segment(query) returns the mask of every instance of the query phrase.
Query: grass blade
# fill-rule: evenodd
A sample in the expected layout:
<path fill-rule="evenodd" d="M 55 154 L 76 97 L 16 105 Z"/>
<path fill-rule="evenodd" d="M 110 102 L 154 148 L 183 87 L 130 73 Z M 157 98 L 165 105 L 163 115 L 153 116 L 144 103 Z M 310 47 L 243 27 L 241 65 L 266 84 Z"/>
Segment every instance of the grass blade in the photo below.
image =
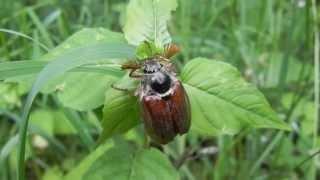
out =
<path fill-rule="evenodd" d="M 47 29 L 41 21 L 37 15 L 34 11 L 33 9 L 29 8 L 28 7 L 27 12 L 28 14 L 35 25 L 39 31 L 41 35 L 44 39 L 48 45 L 50 47 L 54 47 L 54 44 Z"/>
<path fill-rule="evenodd" d="M 83 121 L 79 114 L 75 111 L 69 108 L 65 108 L 59 101 L 57 97 L 54 97 L 55 101 L 60 108 L 62 108 L 63 111 L 65 115 L 69 121 L 76 130 L 79 135 L 81 140 L 86 147 L 89 151 L 93 150 L 95 146 L 95 143 L 93 139 L 90 134 L 89 130 L 87 126 Z"/>
<path fill-rule="evenodd" d="M 0 152 L 0 167 L 5 167 L 4 166 L 4 164 L 7 158 L 10 154 L 14 148 L 18 143 L 18 135 L 14 135 L 16 136 L 11 137 L 3 147 Z M 0 174 L 1 174 L 3 169 L 1 168 L 0 169 Z"/>
<path fill-rule="evenodd" d="M 30 124 L 28 128 L 28 131 L 31 133 L 38 134 L 43 137 L 48 141 L 50 145 L 52 145 L 56 151 L 62 154 L 66 154 L 66 150 L 65 146 L 56 139 L 49 135 L 48 133 L 41 129 L 37 126 L 33 124 Z M 21 119 L 18 115 L 15 114 L 7 111 L 3 109 L 0 109 L 0 115 L 4 115 L 8 117 L 11 120 L 15 122 L 13 123 L 21 123 L 22 120 Z"/>
<path fill-rule="evenodd" d="M 49 51 L 49 48 L 45 45 L 31 37 L 27 35 L 20 32 L 19 32 L 12 30 L 0 28 L 0 32 L 3 32 L 11 34 L 25 38 L 32 41 L 33 42 L 37 44 L 42 48 L 47 51 Z"/>
<path fill-rule="evenodd" d="M 32 61 L 28 60 L 26 61 L 20 61 L 6 62 L 0 63 L 0 80 L 4 80 L 10 78 L 14 78 L 22 76 L 34 74 L 35 75 L 41 71 L 49 62 L 43 61 Z M 90 73 L 90 72 L 107 74 L 116 76 L 121 77 L 124 73 L 123 71 L 119 71 L 120 69 L 120 64 L 119 66 L 112 64 L 107 64 L 103 65 L 96 65 L 98 66 L 92 65 L 82 66 L 71 70 L 71 72 L 86 72 Z"/>
<path fill-rule="evenodd" d="M 320 145 L 316 142 L 318 142 L 319 134 L 320 112 L 320 61 L 320 49 L 319 51 L 320 45 L 320 34 L 318 26 L 319 22 L 317 10 L 317 5 L 315 0 L 312 0 L 312 11 L 314 23 L 314 30 L 313 28 L 314 34 L 314 84 L 314 93 L 315 95 L 314 100 L 315 110 L 314 119 L 315 117 L 314 123 L 314 127 L 313 132 L 314 130 L 313 139 L 313 148 L 315 149 Z M 317 175 L 317 158 L 314 159 L 314 164 L 312 167 L 312 174 L 311 178 L 316 179 Z"/>

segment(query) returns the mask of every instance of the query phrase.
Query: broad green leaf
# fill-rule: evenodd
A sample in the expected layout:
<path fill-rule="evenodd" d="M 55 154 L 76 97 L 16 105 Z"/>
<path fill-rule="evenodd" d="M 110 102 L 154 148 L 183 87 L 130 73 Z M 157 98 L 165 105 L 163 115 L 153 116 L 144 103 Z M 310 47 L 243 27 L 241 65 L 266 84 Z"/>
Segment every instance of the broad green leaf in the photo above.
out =
<path fill-rule="evenodd" d="M 115 134 L 123 133 L 127 131 L 139 123 L 139 119 L 138 102 L 137 98 L 131 94 L 111 88 L 106 92 L 106 97 L 103 112 L 103 119 L 102 123 L 103 131 L 100 137 L 100 142 L 106 139 Z M 127 86 L 120 86 L 118 83 L 117 86 L 125 87 Z M 124 81 L 128 79 L 125 76 Z"/>
<path fill-rule="evenodd" d="M 59 56 L 55 57 L 53 61 L 43 68 L 43 69 L 39 74 L 34 84 L 28 97 L 27 106 L 31 105 L 32 100 L 42 87 L 50 80 L 61 75 L 70 70 L 85 64 L 92 64 L 100 62 L 104 59 L 117 58 L 129 58 L 133 56 L 133 52 L 131 47 L 124 44 L 114 43 L 100 43 L 78 48 L 73 49 L 64 53 Z"/>
<path fill-rule="evenodd" d="M 27 120 L 28 116 L 32 103 L 34 99 L 41 89 L 47 82 L 64 74 L 64 73 L 82 65 L 89 64 L 95 64 L 101 62 L 110 62 L 110 59 L 119 59 L 132 58 L 134 55 L 134 48 L 124 43 L 120 43 L 118 42 L 114 43 L 110 42 L 99 42 L 75 48 L 67 49 L 59 54 L 53 57 L 52 58 L 50 63 L 44 67 L 37 77 L 28 96 L 23 110 L 22 117 L 23 122 L 20 127 L 20 136 L 21 144 L 20 142 L 19 163 L 19 169 L 24 169 L 24 155 L 26 134 L 28 122 Z M 22 171 L 19 171 L 19 177 L 23 178 L 24 175 Z"/>
<path fill-rule="evenodd" d="M 138 46 L 141 42 L 145 41 L 154 42 L 156 46 L 162 48 L 166 44 L 170 43 L 171 39 L 170 35 L 168 31 L 167 24 L 171 17 L 171 12 L 177 8 L 177 4 L 176 0 L 130 0 L 130 1 L 127 7 L 125 26 L 124 26 L 123 30 L 126 38 L 130 44 Z"/>
<path fill-rule="evenodd" d="M 41 60 L 52 61 L 52 59 L 66 52 L 66 50 L 81 47 L 87 45 L 99 43 L 126 43 L 126 39 L 124 38 L 123 34 L 116 32 L 111 31 L 107 29 L 101 28 L 85 28 L 77 32 L 71 36 L 66 40 L 43 57 L 42 56 Z M 121 56 L 119 60 L 117 60 L 117 61 L 121 60 Z"/>
<path fill-rule="evenodd" d="M 107 151 L 94 162 L 88 171 L 87 171 L 82 179 L 87 180 L 91 179 L 98 180 L 110 179 L 117 180 L 149 180 L 151 179 L 176 180 L 180 177 L 177 172 L 170 162 L 167 157 L 158 150 L 153 148 L 140 150 L 128 145 L 119 145 L 112 148 Z"/>
<path fill-rule="evenodd" d="M 113 76 L 96 73 L 77 73 L 75 74 L 70 74 L 66 80 L 62 81 L 60 85 L 58 85 L 58 97 L 65 107 L 66 106 L 78 110 L 83 111 L 88 110 L 99 107 L 104 103 L 105 95 L 106 90 L 110 88 L 111 84 L 119 78 Z"/>
<path fill-rule="evenodd" d="M 109 88 L 111 82 L 122 76 L 124 74 L 120 70 L 120 64 L 126 60 L 126 58 L 115 59 L 111 58 L 112 59 L 103 59 L 105 64 L 101 64 L 79 67 L 72 69 L 70 73 L 65 73 L 61 76 L 49 80 L 42 89 L 42 92 L 46 93 L 50 93 L 58 89 L 59 93 L 58 98 L 65 106 L 78 110 L 90 110 L 103 104 L 104 100 L 104 94 L 107 88 Z M 61 54 L 73 49 L 92 44 L 101 43 L 126 43 L 124 36 L 122 34 L 114 32 L 101 28 L 86 28 L 74 34 L 63 43 L 40 59 L 43 61 L 27 61 L 3 63 L 0 67 L 0 79 L 6 78 L 6 82 L 17 82 L 23 84 L 27 87 L 30 87 L 36 75 L 47 63 L 47 61 L 51 61 L 56 58 Z"/>
<path fill-rule="evenodd" d="M 192 129 L 202 134 L 210 135 L 227 134 L 235 134 L 244 127 L 263 128 L 274 128 L 287 130 L 290 129 L 283 121 L 279 120 L 276 113 L 272 109 L 262 93 L 252 85 L 248 83 L 242 78 L 240 73 L 235 68 L 228 64 L 222 62 L 201 58 L 197 58 L 187 63 L 182 72 L 181 77 L 191 102 L 192 114 Z"/>

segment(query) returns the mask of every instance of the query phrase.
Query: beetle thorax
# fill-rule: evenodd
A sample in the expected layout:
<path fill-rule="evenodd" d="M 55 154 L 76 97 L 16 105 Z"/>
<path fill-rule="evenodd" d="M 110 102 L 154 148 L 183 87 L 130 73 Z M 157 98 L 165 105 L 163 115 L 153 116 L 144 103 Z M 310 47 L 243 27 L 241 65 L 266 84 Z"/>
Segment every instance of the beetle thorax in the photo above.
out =
<path fill-rule="evenodd" d="M 151 60 L 145 62 L 144 67 L 143 65 L 144 77 L 142 82 L 143 90 L 143 94 L 147 94 L 151 95 L 151 94 L 155 95 L 156 94 L 161 96 L 165 96 L 169 94 L 170 94 L 170 89 L 173 83 L 173 78 L 170 72 L 166 71 L 165 67 L 157 61 Z"/>

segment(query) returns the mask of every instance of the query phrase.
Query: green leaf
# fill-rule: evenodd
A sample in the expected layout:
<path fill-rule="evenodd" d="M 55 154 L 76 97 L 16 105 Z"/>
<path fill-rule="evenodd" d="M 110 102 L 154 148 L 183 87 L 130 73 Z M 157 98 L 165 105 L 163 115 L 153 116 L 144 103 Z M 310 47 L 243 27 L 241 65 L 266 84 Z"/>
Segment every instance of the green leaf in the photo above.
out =
<path fill-rule="evenodd" d="M 100 106 L 104 103 L 104 97 L 105 91 L 109 88 L 111 83 L 124 75 L 124 72 L 120 71 L 119 68 L 110 67 L 88 66 L 84 66 L 82 67 L 78 67 L 62 76 L 49 81 L 41 90 L 41 92 L 46 93 L 52 93 L 53 91 L 57 91 L 59 100 L 64 104 L 62 105 L 81 111 L 90 110 Z M 16 62 L 0 63 L 0 79 L 5 79 L 5 82 L 16 82 L 18 83 L 27 89 L 31 88 L 32 83 L 36 77 L 36 73 L 40 72 L 43 67 L 47 64 L 47 62 L 37 61 L 20 61 Z"/>
<path fill-rule="evenodd" d="M 38 73 L 47 63 L 48 62 L 36 61 L 14 61 L 10 62 L 6 62 L 0 63 L 0 80 L 4 80 L 10 78 L 22 76 L 32 74 Z"/>
<path fill-rule="evenodd" d="M 113 76 L 96 73 L 76 73 L 74 74 L 70 74 L 67 79 L 60 83 L 57 87 L 59 87 L 58 92 L 58 96 L 59 100 L 63 103 L 63 105 L 77 110 L 84 111 L 99 107 L 104 103 L 105 95 L 106 90 L 110 88 L 111 84 L 119 78 Z"/>
<path fill-rule="evenodd" d="M 123 34 L 116 32 L 111 31 L 107 29 L 101 28 L 85 28 L 77 32 L 68 38 L 68 39 L 52 50 L 47 54 L 42 57 L 41 60 L 50 61 L 51 61 L 58 56 L 64 53 L 68 50 L 81 47 L 87 45 L 99 43 L 127 43 L 126 39 L 124 38 Z M 119 58 L 116 62 L 117 62 L 122 58 L 120 57 Z M 115 61 L 111 61 L 111 62 L 115 62 Z"/>
<path fill-rule="evenodd" d="M 76 132 L 75 128 L 74 127 L 70 122 L 70 121 L 62 111 L 57 111 L 53 112 L 55 117 L 54 122 L 54 133 L 57 135 L 66 135 L 75 134 Z"/>
<path fill-rule="evenodd" d="M 168 31 L 167 24 L 171 17 L 171 12 L 177 8 L 177 4 L 176 0 L 131 0 L 127 7 L 127 11 L 125 25 L 123 29 L 126 38 L 130 44 L 138 46 L 141 42 L 145 41 L 154 42 L 156 46 L 162 48 L 166 44 L 170 43 L 171 39 L 170 35 Z"/>
<path fill-rule="evenodd" d="M 90 110 L 101 106 L 104 102 L 105 97 L 105 92 L 114 81 L 122 77 L 124 73 L 120 71 L 120 68 L 112 67 L 115 65 L 119 65 L 127 59 L 125 58 L 119 59 L 107 59 L 103 60 L 108 64 L 101 64 L 101 65 L 81 67 L 74 69 L 76 72 L 69 73 L 50 82 L 50 84 L 45 88 L 46 92 L 49 92 L 53 90 L 58 90 L 58 98 L 63 105 L 77 110 L 84 111 Z M 60 45 L 52 52 L 43 57 L 47 60 L 63 52 L 67 49 L 80 47 L 86 44 L 93 43 L 127 43 L 123 35 L 119 33 L 110 31 L 102 28 L 91 28 L 82 30 L 69 38 L 68 40 Z M 100 68 L 101 72 L 92 72 L 93 68 Z M 90 73 L 86 72 L 88 69 Z"/>
<path fill-rule="evenodd" d="M 152 57 L 158 54 L 163 54 L 164 49 L 163 47 L 159 48 L 152 42 L 143 42 L 137 47 L 136 51 L 136 55 L 138 60 L 144 60 L 144 59 Z"/>
<path fill-rule="evenodd" d="M 19 179 L 24 179 L 24 159 L 25 143 L 28 121 L 27 121 L 29 112 L 33 101 L 36 96 L 46 83 L 51 80 L 58 77 L 71 70 L 82 65 L 91 64 L 95 64 L 101 62 L 110 62 L 110 59 L 119 59 L 132 58 L 134 55 L 134 48 L 124 43 L 120 43 L 118 42 L 114 43 L 110 42 L 99 42 L 74 48 L 65 48 L 65 51 L 60 52 L 54 56 L 49 57 L 47 58 L 51 58 L 51 62 L 47 65 L 42 70 L 37 77 L 28 96 L 23 110 L 22 117 L 23 121 L 20 127 L 20 138 L 19 165 Z"/>
<path fill-rule="evenodd" d="M 19 82 L 23 81 L 27 78 L 33 80 L 36 75 L 37 74 L 49 63 L 45 61 L 33 61 L 29 60 L 27 61 L 16 61 L 6 62 L 0 63 L 0 80 L 5 80 L 9 82 Z M 78 67 L 70 71 L 69 73 L 79 73 L 77 72 L 96 73 L 107 74 L 120 77 L 124 74 L 123 72 L 119 71 L 119 68 L 116 68 L 111 66 L 105 65 L 106 66 L 98 65 L 92 66 L 86 65 L 88 66 L 84 66 Z M 67 76 L 63 78 L 67 79 Z"/>
<path fill-rule="evenodd" d="M 72 126 L 74 127 L 82 142 L 87 148 L 88 150 L 92 150 L 94 148 L 95 144 L 93 139 L 89 131 L 88 125 L 82 118 L 79 113 L 71 109 L 64 107 L 63 108 L 60 104 L 59 107 L 63 109 L 64 114 L 67 118 Z M 58 103 L 59 105 L 59 102 Z"/>
<path fill-rule="evenodd" d="M 10 154 L 16 147 L 18 143 L 18 135 L 14 135 L 16 136 L 10 137 L 7 142 L 3 145 L 2 146 L 0 150 L 0 167 L 4 167 L 5 166 L 5 162 Z M 2 174 L 3 168 L 1 168 L 0 171 L 0 175 Z"/>
<path fill-rule="evenodd" d="M 103 131 L 100 137 L 100 142 L 101 142 L 113 135 L 123 133 L 127 131 L 135 126 L 139 123 L 139 119 L 138 102 L 137 98 L 131 94 L 111 88 L 106 93 L 106 97 L 103 112 L 103 119 L 102 123 Z M 130 82 L 126 75 L 122 81 L 123 82 Z M 119 83 L 115 86 L 124 87 L 129 87 L 127 86 L 123 86 L 123 84 Z"/>
<path fill-rule="evenodd" d="M 50 80 L 46 84 L 41 90 L 45 93 L 50 93 L 58 89 L 59 93 L 58 98 L 65 106 L 78 110 L 90 110 L 102 105 L 104 101 L 104 92 L 109 88 L 111 83 L 118 78 L 122 77 L 124 73 L 120 71 L 120 64 L 126 60 L 126 58 L 116 59 L 102 59 L 105 64 L 99 64 L 89 65 L 73 68 L 70 73 L 65 73 L 61 76 Z M 74 34 L 63 43 L 40 59 L 43 61 L 25 61 L 2 63 L 0 65 L 0 79 L 6 79 L 7 82 L 17 82 L 29 87 L 30 87 L 37 73 L 39 73 L 42 68 L 49 63 L 46 61 L 51 61 L 60 55 L 65 53 L 70 50 L 93 44 L 102 43 L 127 43 L 123 35 L 119 33 L 110 31 L 102 28 L 86 28 Z"/>
<path fill-rule="evenodd" d="M 180 177 L 177 172 L 172 165 L 166 156 L 159 151 L 153 148 L 141 150 L 138 150 L 128 145 L 120 145 L 115 147 L 108 150 L 94 162 L 88 171 L 87 171 L 82 179 L 85 180 L 93 179 L 96 180 L 111 179 L 116 180 L 146 180 L 155 179 L 172 180 L 176 180 Z"/>
<path fill-rule="evenodd" d="M 77 180 L 81 179 L 86 172 L 87 172 L 91 165 L 92 164 L 96 161 L 108 150 L 114 145 L 113 141 L 108 141 L 102 145 L 99 146 L 96 150 L 91 153 L 76 167 L 66 175 L 64 179 L 67 180 Z"/>
<path fill-rule="evenodd" d="M 231 134 L 235 134 L 244 127 L 263 128 L 274 128 L 288 130 L 290 129 L 287 124 L 280 120 L 272 109 L 262 93 L 252 85 L 246 82 L 241 76 L 237 69 L 228 64 L 222 62 L 200 58 L 196 58 L 188 63 L 184 68 L 182 72 L 181 77 L 191 102 L 192 113 L 192 129 L 202 134 L 208 135 Z"/>
<path fill-rule="evenodd" d="M 67 118 L 65 114 L 60 110 L 42 109 L 38 109 L 30 113 L 30 123 L 34 126 L 35 126 L 48 135 L 52 137 L 54 136 L 52 135 L 64 135 L 75 134 L 76 131 L 72 124 L 70 123 L 70 119 Z"/>
<path fill-rule="evenodd" d="M 53 113 L 54 112 L 49 109 L 38 109 L 30 113 L 30 122 L 35 125 L 42 131 L 46 132 L 49 136 L 53 136 L 54 134 L 54 121 L 55 117 Z"/>
<path fill-rule="evenodd" d="M 58 97 L 65 107 L 66 106 L 81 111 L 90 110 L 97 107 L 102 105 L 104 101 L 104 95 L 105 91 L 109 88 L 111 83 L 124 75 L 124 73 L 117 68 L 108 65 L 104 66 L 88 66 L 78 67 L 69 72 L 64 75 L 49 81 L 41 90 L 41 92 L 46 93 L 50 93 L 54 91 L 58 91 Z M 32 83 L 36 76 L 36 73 L 39 73 L 44 66 L 49 63 L 42 61 L 18 61 L 16 62 L 8 62 L 0 64 L 0 79 L 5 79 L 5 82 L 16 82 L 22 85 L 28 89 L 30 89 Z M 96 81 L 91 81 L 94 79 Z"/>

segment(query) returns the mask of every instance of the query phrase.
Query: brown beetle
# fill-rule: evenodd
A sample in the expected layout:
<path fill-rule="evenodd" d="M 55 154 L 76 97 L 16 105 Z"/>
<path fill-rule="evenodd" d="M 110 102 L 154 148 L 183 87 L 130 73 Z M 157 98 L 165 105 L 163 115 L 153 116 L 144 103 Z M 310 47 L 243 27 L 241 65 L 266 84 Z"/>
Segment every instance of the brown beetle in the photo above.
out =
<path fill-rule="evenodd" d="M 122 69 L 131 69 L 129 76 L 131 77 L 140 79 L 140 84 L 135 93 L 136 96 L 138 96 L 141 109 L 141 113 L 144 123 L 145 128 L 148 134 L 152 139 L 154 141 L 161 144 L 165 144 L 171 141 L 178 134 L 182 135 L 188 131 L 190 127 L 190 120 L 191 116 L 190 111 L 190 105 L 188 97 L 182 83 L 177 79 L 173 64 L 169 62 L 169 58 L 175 54 L 178 50 L 177 46 L 171 45 L 167 47 L 163 56 L 157 56 L 149 58 L 138 64 L 126 64 L 122 66 Z M 136 71 L 138 70 L 143 71 L 139 73 Z"/>

